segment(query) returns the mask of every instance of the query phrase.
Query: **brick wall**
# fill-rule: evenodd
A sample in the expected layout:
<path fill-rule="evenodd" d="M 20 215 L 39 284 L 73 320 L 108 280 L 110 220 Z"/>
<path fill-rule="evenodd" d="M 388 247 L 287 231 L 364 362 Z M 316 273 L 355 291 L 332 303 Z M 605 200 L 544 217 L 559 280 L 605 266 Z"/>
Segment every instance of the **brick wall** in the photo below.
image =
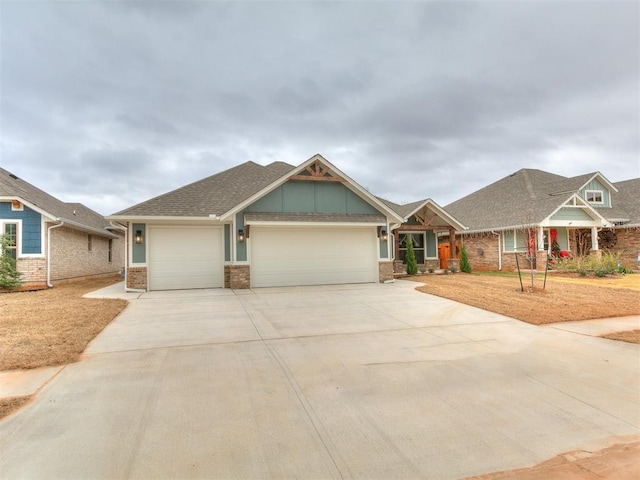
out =
<path fill-rule="evenodd" d="M 250 288 L 250 265 L 229 265 L 229 288 L 234 289 L 246 289 Z"/>
<path fill-rule="evenodd" d="M 50 261 L 51 271 L 50 275 L 52 282 L 95 276 L 119 273 L 124 264 L 124 237 L 120 236 L 116 239 L 112 239 L 112 253 L 111 262 L 109 262 L 109 239 L 96 235 L 91 235 L 92 243 L 90 252 L 88 246 L 88 233 L 69 228 L 65 226 L 51 230 L 51 257 Z"/>
<path fill-rule="evenodd" d="M 147 290 L 147 267 L 129 267 L 127 271 L 127 288 L 137 289 L 142 290 Z"/>
<path fill-rule="evenodd" d="M 490 233 L 477 234 L 465 235 L 462 238 L 466 248 L 472 270 L 486 271 L 491 270 L 498 270 L 499 263 L 498 236 Z"/>
<path fill-rule="evenodd" d="M 628 229 L 620 228 L 615 230 L 617 237 L 617 241 L 615 247 L 612 251 L 617 252 L 621 254 L 622 263 L 626 268 L 637 269 L 640 267 L 637 262 L 638 257 L 640 254 L 640 228 L 632 228 Z"/>
<path fill-rule="evenodd" d="M 20 280 L 26 285 L 41 285 L 46 284 L 46 258 L 39 258 L 19 257 L 17 260 L 17 269 L 22 275 Z"/>
<path fill-rule="evenodd" d="M 463 241 L 466 247 L 472 271 L 494 271 L 499 269 L 500 265 L 500 256 L 498 242 L 498 236 L 490 233 L 482 233 L 478 234 L 463 235 Z M 516 254 L 513 252 L 502 252 L 502 271 L 513 271 L 517 270 Z M 518 253 L 518 262 L 521 269 L 531 269 L 531 264 L 525 253 Z M 536 259 L 534 262 L 542 271 L 545 268 L 546 252 L 536 252 Z"/>

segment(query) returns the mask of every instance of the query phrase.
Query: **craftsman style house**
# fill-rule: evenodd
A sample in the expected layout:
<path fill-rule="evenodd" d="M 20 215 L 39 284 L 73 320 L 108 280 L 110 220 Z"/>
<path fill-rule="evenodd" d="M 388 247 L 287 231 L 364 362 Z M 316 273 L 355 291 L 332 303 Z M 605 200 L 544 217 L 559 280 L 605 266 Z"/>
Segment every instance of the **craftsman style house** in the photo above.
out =
<path fill-rule="evenodd" d="M 401 263 L 405 243 L 409 237 L 420 246 L 416 247 L 422 266 L 437 257 L 436 234 L 438 230 L 460 230 L 465 228 L 429 199 L 407 206 L 400 206 L 373 196 L 320 155 L 316 155 L 296 167 L 280 161 L 264 166 L 248 162 L 113 214 L 107 218 L 121 224 L 128 232 L 126 283 L 128 289 L 153 290 L 223 287 L 238 288 L 383 282 L 393 278 L 395 258 Z"/>
<path fill-rule="evenodd" d="M 468 230 L 458 232 L 467 249 L 472 269 L 481 270 L 514 269 L 516 264 L 516 253 L 528 269 L 529 263 L 523 258 L 527 252 L 532 254 L 536 268 L 544 270 L 548 257 L 554 254 L 574 255 L 600 252 L 605 249 L 620 253 L 625 267 L 636 268 L 640 247 L 640 179 L 612 183 L 599 172 L 569 178 L 536 169 L 522 169 L 445 207 L 448 212 L 467 226 Z"/>
<path fill-rule="evenodd" d="M 121 229 L 110 224 L 99 214 L 79 203 L 65 203 L 1 168 L 0 169 L 0 231 L 9 240 L 4 251 L 15 258 L 22 282 L 27 285 L 53 285 L 53 283 L 89 277 L 118 273 L 124 265 L 124 235 Z"/>

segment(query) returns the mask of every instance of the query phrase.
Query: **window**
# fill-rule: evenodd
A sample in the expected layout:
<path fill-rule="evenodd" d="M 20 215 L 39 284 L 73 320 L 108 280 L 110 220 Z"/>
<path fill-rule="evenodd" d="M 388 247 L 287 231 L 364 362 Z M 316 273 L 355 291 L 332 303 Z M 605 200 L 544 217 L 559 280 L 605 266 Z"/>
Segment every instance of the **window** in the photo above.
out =
<path fill-rule="evenodd" d="M 603 192 L 600 190 L 586 190 L 585 192 L 586 200 L 590 203 L 602 204 L 603 202 Z"/>
<path fill-rule="evenodd" d="M 88 234 L 88 251 L 91 252 L 92 250 L 92 235 L 90 234 Z"/>
<path fill-rule="evenodd" d="M 17 258 L 17 223 L 5 223 L 4 228 L 2 232 L 5 236 L 6 243 L 3 246 L 3 251 L 15 259 Z"/>
<path fill-rule="evenodd" d="M 109 239 L 108 244 L 108 262 L 111 263 L 112 263 L 112 257 L 113 249 L 112 251 L 113 245 L 113 240 L 111 239 Z"/>
<path fill-rule="evenodd" d="M 406 263 L 406 259 L 407 242 L 411 240 L 417 264 L 424 264 L 425 260 L 425 238 L 423 233 L 399 233 L 399 259 Z"/>

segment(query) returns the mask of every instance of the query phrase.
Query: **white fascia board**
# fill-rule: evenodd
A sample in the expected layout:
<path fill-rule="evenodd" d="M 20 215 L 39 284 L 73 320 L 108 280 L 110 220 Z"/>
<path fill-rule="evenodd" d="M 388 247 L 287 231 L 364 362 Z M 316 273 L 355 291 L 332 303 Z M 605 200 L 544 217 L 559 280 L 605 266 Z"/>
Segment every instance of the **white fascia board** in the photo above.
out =
<path fill-rule="evenodd" d="M 332 222 L 319 222 L 299 221 L 301 222 L 289 221 L 276 222 L 270 221 L 253 221 L 246 224 L 253 227 L 256 226 L 273 226 L 282 227 L 293 226 L 298 227 L 302 226 L 311 227 L 342 227 L 346 228 L 353 227 L 370 227 L 372 228 L 380 226 L 387 226 L 386 222 Z"/>
<path fill-rule="evenodd" d="M 46 217 L 51 220 L 56 221 L 59 219 L 56 216 L 50 213 L 22 198 L 17 196 L 7 197 L 9 196 L 0 196 L 0 201 L 11 201 L 16 200 L 20 202 L 32 210 Z"/>
<path fill-rule="evenodd" d="M 425 206 L 427 206 L 433 210 L 434 210 L 436 214 L 445 220 L 453 227 L 458 231 L 463 231 L 469 229 L 461 223 L 448 213 L 441 207 L 435 202 L 431 198 L 427 199 L 417 207 L 410 213 L 407 216 L 404 220 L 405 223 L 409 218 L 416 213 Z"/>
<path fill-rule="evenodd" d="M 103 217 L 107 220 L 112 221 L 125 221 L 134 223 L 157 222 L 178 222 L 205 221 L 211 223 L 222 223 L 220 218 L 214 215 L 212 215 L 205 217 L 199 217 L 191 216 L 193 217 L 181 216 L 136 216 L 114 215 Z"/>
<path fill-rule="evenodd" d="M 297 175 L 317 160 L 324 164 L 333 173 L 345 179 L 347 182 L 346 186 L 360 197 L 375 205 L 380 211 L 384 211 L 389 218 L 398 222 L 402 223 L 403 219 L 399 215 L 378 199 L 363 188 L 358 185 L 358 184 L 319 154 L 316 154 L 301 164 L 293 170 L 287 173 L 266 187 L 224 214 L 220 215 L 220 219 L 224 220 L 229 218 L 241 211 L 262 197 L 274 190 L 288 181 L 291 176 Z"/>
<path fill-rule="evenodd" d="M 101 229 L 88 226 L 62 217 L 55 220 L 64 222 L 64 226 L 67 226 L 77 230 L 84 231 L 88 233 L 94 234 L 105 237 L 115 239 L 121 237 L 118 235 L 110 232 L 106 229 Z"/>

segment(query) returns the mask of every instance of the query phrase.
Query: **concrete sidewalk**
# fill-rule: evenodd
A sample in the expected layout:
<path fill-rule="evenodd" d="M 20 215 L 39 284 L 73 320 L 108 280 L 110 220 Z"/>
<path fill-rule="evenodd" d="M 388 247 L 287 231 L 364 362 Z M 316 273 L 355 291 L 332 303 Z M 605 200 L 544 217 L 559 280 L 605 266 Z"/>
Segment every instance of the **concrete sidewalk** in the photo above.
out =
<path fill-rule="evenodd" d="M 389 284 L 242 291 L 216 290 L 157 292 L 141 295 L 89 345 L 84 359 L 55 373 L 28 406 L 0 423 L 0 476 L 8 478 L 413 478 L 452 479 L 536 465 L 562 452 L 572 451 L 592 441 L 640 433 L 638 345 L 600 339 L 560 329 L 535 326 L 415 291 L 413 282 Z"/>

